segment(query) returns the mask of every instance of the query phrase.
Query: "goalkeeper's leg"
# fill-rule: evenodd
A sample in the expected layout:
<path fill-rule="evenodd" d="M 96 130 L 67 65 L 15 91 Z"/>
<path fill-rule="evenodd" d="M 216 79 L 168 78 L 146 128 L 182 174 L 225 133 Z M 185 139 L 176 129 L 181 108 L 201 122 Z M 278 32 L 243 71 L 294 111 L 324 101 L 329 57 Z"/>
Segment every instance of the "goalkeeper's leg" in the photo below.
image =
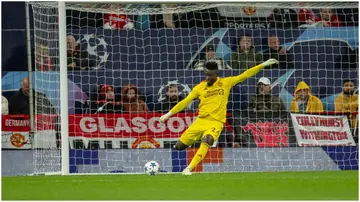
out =
<path fill-rule="evenodd" d="M 174 147 L 175 149 L 180 151 L 185 149 L 188 148 L 188 145 L 187 145 L 182 142 L 180 141 L 182 140 L 178 140 L 175 146 Z"/>
<path fill-rule="evenodd" d="M 205 157 L 208 151 L 210 146 L 213 145 L 214 141 L 214 138 L 210 135 L 205 135 L 203 139 L 202 140 L 200 147 L 197 151 L 189 165 L 183 172 L 184 175 L 191 175 L 191 170 L 193 170 Z"/>
<path fill-rule="evenodd" d="M 191 175 L 191 171 L 204 159 L 211 145 L 213 145 L 216 140 L 218 139 L 223 128 L 223 123 L 216 121 L 205 121 L 204 124 L 206 127 L 205 131 L 203 133 L 201 140 L 201 144 L 195 155 L 189 165 L 183 172 L 184 175 Z M 212 126 L 209 129 L 208 126 Z"/>
<path fill-rule="evenodd" d="M 202 139 L 202 141 L 200 147 L 195 155 L 192 160 L 188 167 L 184 169 L 183 174 L 184 175 L 191 175 L 191 170 L 195 168 L 202 160 L 205 156 L 209 148 L 209 145 L 213 145 L 214 139 L 211 135 L 205 135 Z M 198 128 L 202 130 L 202 127 L 195 127 L 200 125 L 191 125 L 194 127 L 190 127 L 180 138 L 176 144 L 174 148 L 177 150 L 183 150 L 187 148 L 198 140 L 201 139 L 202 133 L 201 131 L 200 134 L 197 130 Z"/>

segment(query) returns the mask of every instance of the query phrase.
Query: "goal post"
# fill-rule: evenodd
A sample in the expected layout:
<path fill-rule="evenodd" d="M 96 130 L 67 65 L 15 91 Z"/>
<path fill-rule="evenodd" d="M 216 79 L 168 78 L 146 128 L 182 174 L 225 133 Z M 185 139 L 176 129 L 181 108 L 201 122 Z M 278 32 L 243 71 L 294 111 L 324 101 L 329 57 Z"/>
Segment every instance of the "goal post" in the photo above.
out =
<path fill-rule="evenodd" d="M 146 162 L 152 160 L 159 161 L 161 172 L 180 172 L 195 154 L 198 144 L 184 151 L 176 151 L 172 148 L 180 135 L 194 121 L 199 103 L 196 99 L 180 114 L 173 117 L 163 126 L 158 123 L 159 115 L 167 112 L 161 104 L 169 99 L 167 107 L 172 105 L 170 98 L 172 89 L 183 98 L 188 95 L 193 87 L 204 79 L 202 69 L 207 57 L 217 61 L 221 77 L 237 75 L 271 57 L 281 60 L 279 65 L 268 69 L 234 87 L 230 94 L 228 106 L 228 119 L 218 141 L 213 145 L 203 163 L 195 171 L 208 172 L 331 170 L 342 169 L 340 161 L 345 162 L 352 168 L 358 166 L 348 159 L 337 159 L 331 154 L 338 152 L 350 159 L 357 155 L 352 129 L 353 122 L 345 123 L 350 117 L 356 119 L 356 111 L 351 117 L 334 111 L 334 100 L 342 91 L 343 79 L 358 80 L 358 44 L 358 23 L 341 10 L 350 9 L 353 13 L 358 4 L 351 2 L 266 3 L 262 2 L 221 4 L 202 3 L 164 4 L 123 4 L 111 2 L 29 2 L 33 11 L 34 26 L 35 70 L 32 74 L 35 92 L 35 104 L 34 173 L 88 174 L 141 173 Z M 322 104 L 322 113 L 290 113 L 293 107 L 294 93 L 301 79 L 306 82 L 309 90 Z M 250 108 L 252 100 L 258 92 L 259 84 L 269 86 L 274 98 L 283 105 L 274 108 L 283 108 L 265 112 L 261 109 Z M 333 132 L 341 136 L 342 140 L 312 141 L 309 130 L 336 130 L 330 125 L 306 126 L 305 121 L 316 120 L 342 123 L 343 127 Z M 330 9 L 322 12 L 334 16 L 328 23 L 323 20 L 319 9 Z M 275 55 L 271 47 L 279 47 Z M 296 111 L 305 110 L 302 105 Z M 320 133 L 325 137 L 333 134 Z M 328 146 L 340 145 L 339 149 Z M 130 94 L 137 94 L 134 99 Z"/>
<path fill-rule="evenodd" d="M 65 1 L 58 1 L 59 21 L 59 49 L 60 54 L 59 55 L 60 59 L 59 63 L 60 67 L 60 104 L 61 134 L 61 166 L 62 164 L 61 171 L 62 175 L 69 175 L 69 146 L 68 113 L 68 82 L 67 59 L 67 54 L 66 49 L 67 45 L 66 36 L 67 38 L 66 23 L 66 6 Z"/>

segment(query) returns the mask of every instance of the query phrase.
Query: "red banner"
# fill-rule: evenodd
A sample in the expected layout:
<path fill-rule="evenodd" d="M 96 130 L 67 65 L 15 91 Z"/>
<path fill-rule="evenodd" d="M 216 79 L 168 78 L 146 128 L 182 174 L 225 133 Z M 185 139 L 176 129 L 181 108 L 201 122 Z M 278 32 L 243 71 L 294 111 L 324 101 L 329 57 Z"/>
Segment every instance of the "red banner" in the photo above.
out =
<path fill-rule="evenodd" d="M 110 141 L 112 148 L 122 148 L 125 144 L 127 148 L 161 148 L 170 143 L 176 141 L 183 132 L 194 122 L 197 114 L 193 113 L 178 114 L 170 118 L 166 123 L 162 124 L 158 121 L 162 113 L 150 113 L 146 114 L 92 114 L 68 115 L 70 148 L 75 148 L 79 141 L 87 148 L 91 142 L 97 142 L 99 148 L 103 148 L 107 147 Z M 40 140 L 46 140 L 46 144 L 51 142 L 51 145 L 47 144 L 46 147 L 52 147 L 55 143 L 55 123 L 61 120 L 56 121 L 57 115 L 38 115 L 36 118 L 36 125 L 37 129 L 34 137 Z M 6 141 L 10 141 L 11 134 L 21 132 L 30 132 L 30 125 L 29 116 L 25 115 L 10 115 L 8 116 L 3 116 L 2 123 L 3 139 L 5 140 L 5 131 L 7 136 Z M 232 127 L 228 124 L 225 125 L 226 130 L 232 132 Z M 39 147 L 44 148 L 45 143 L 41 143 Z"/>
<path fill-rule="evenodd" d="M 170 118 L 166 123 L 162 124 L 158 120 L 162 114 L 154 113 L 149 114 L 125 114 L 103 115 L 69 115 L 69 136 L 72 137 L 80 136 L 90 138 L 122 138 L 146 136 L 156 138 L 177 138 L 189 127 L 196 117 L 192 114 L 187 113 L 185 114 L 178 114 Z"/>
<path fill-rule="evenodd" d="M 29 115 L 2 115 L 2 131 L 10 131 L 25 132 L 29 132 L 30 130 L 30 124 Z M 55 120 L 57 116 L 58 115 L 37 115 L 35 120 L 36 126 L 36 130 L 39 131 L 51 130 L 55 130 Z"/>
<path fill-rule="evenodd" d="M 296 141 L 289 114 L 285 113 L 276 113 L 269 111 L 268 112 L 258 113 L 245 113 L 239 117 L 240 121 L 239 126 L 234 125 L 236 127 L 240 126 L 241 130 L 238 137 L 242 141 L 243 147 L 287 147 L 295 145 Z"/>
<path fill-rule="evenodd" d="M 284 122 L 277 122 L 279 123 L 269 121 L 261 122 L 263 121 L 259 121 L 255 123 L 247 123 L 247 125 L 243 126 L 243 130 L 246 132 L 251 131 L 252 134 L 256 144 L 257 144 L 257 147 L 287 147 L 289 146 L 288 141 L 289 128 L 288 123 Z"/>
<path fill-rule="evenodd" d="M 112 148 L 170 148 L 169 145 L 177 141 L 181 134 L 195 121 L 197 113 L 184 113 L 176 114 L 163 124 L 158 121 L 162 113 L 148 113 L 146 114 L 97 114 L 75 115 L 70 115 L 68 120 L 69 124 L 70 148 L 76 148 L 75 142 L 81 142 L 86 148 L 94 144 L 101 148 L 109 147 L 109 142 Z M 229 124 L 225 124 L 225 128 L 231 132 L 233 131 Z"/>
<path fill-rule="evenodd" d="M 7 149 L 31 149 L 30 134 L 30 121 L 28 115 L 2 115 L 2 148 Z M 34 148 L 56 148 L 55 123 L 55 119 L 58 115 L 37 115 L 35 118 L 36 127 L 36 131 L 34 137 L 34 142 L 33 144 Z"/>
<path fill-rule="evenodd" d="M 8 131 L 25 132 L 29 132 L 30 130 L 30 125 L 29 116 L 27 115 L 3 115 L 2 118 L 2 131 Z"/>

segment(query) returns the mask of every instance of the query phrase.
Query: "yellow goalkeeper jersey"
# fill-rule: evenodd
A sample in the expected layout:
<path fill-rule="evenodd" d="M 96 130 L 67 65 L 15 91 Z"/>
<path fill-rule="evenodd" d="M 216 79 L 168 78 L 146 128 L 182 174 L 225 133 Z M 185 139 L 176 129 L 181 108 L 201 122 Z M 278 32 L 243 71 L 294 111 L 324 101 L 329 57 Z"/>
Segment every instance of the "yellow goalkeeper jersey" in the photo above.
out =
<path fill-rule="evenodd" d="M 198 118 L 210 116 L 214 119 L 219 121 L 225 123 L 226 119 L 226 116 L 228 100 L 231 88 L 237 84 L 253 76 L 261 70 L 263 67 L 260 63 L 260 65 L 254 67 L 237 76 L 221 78 L 222 77 L 218 77 L 216 82 L 211 86 L 207 86 L 207 82 L 204 81 L 194 87 L 190 94 L 186 98 L 180 102 L 171 110 L 172 114 L 178 113 L 184 109 L 193 99 L 198 98 L 200 100 Z"/>

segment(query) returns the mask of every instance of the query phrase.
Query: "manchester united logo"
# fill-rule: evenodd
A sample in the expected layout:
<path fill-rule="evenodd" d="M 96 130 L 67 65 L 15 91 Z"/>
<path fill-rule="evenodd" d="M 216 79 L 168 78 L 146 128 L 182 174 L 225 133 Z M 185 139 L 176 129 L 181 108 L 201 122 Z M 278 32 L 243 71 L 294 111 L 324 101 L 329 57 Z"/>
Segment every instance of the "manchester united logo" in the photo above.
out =
<path fill-rule="evenodd" d="M 256 12 L 256 7 L 242 7 L 242 11 L 247 15 L 249 16 L 253 16 Z"/>
<path fill-rule="evenodd" d="M 144 136 L 137 138 L 132 144 L 132 148 L 134 149 L 139 147 L 140 148 L 144 149 L 149 148 L 153 148 L 153 146 L 156 148 L 160 148 L 160 142 L 150 137 Z"/>
<path fill-rule="evenodd" d="M 148 143 L 140 143 L 140 146 L 138 146 L 142 149 L 151 149 L 152 148 L 152 144 Z"/>
<path fill-rule="evenodd" d="M 21 135 L 23 134 L 18 133 L 14 133 L 10 138 L 10 141 L 13 146 L 18 148 L 23 147 L 26 143 L 27 145 L 28 140 L 26 140 L 25 136 Z"/>

